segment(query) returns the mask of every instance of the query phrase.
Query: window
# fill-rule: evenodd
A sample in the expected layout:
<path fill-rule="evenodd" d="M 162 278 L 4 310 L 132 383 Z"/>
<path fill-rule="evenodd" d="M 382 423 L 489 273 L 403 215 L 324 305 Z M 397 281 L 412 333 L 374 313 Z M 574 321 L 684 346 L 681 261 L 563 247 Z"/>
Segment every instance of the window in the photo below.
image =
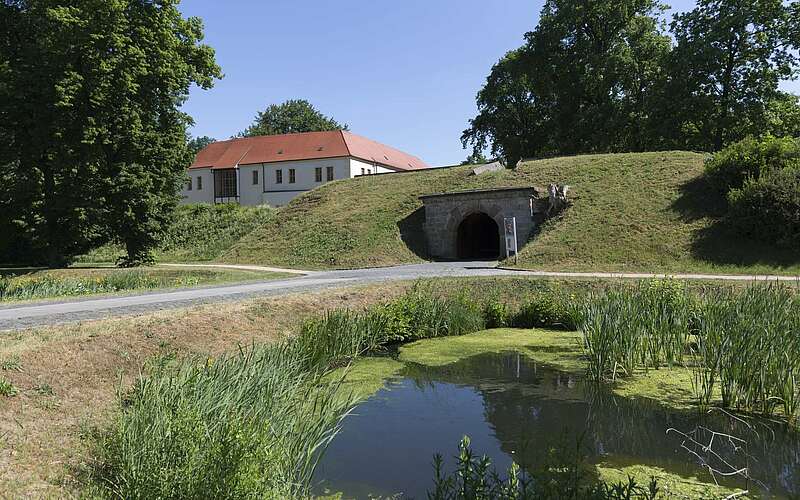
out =
<path fill-rule="evenodd" d="M 372 170 L 371 169 L 367 169 L 367 175 L 371 175 L 372 174 Z"/>
<path fill-rule="evenodd" d="M 197 190 L 202 190 L 202 178 L 203 177 L 199 176 L 196 178 L 197 182 Z"/>
<path fill-rule="evenodd" d="M 296 178 L 295 169 L 289 169 L 289 183 L 294 183 L 296 182 Z"/>
<path fill-rule="evenodd" d="M 238 173 L 236 169 L 221 169 L 213 171 L 213 181 L 214 197 L 215 203 L 222 203 L 237 202 L 239 198 L 238 195 Z"/>
<path fill-rule="evenodd" d="M 322 182 L 322 167 L 316 167 L 315 170 L 315 181 L 318 182 Z"/>
<path fill-rule="evenodd" d="M 361 168 L 361 174 L 362 176 L 365 175 L 365 169 L 363 168 Z"/>
<path fill-rule="evenodd" d="M 258 185 L 259 183 L 259 174 L 258 170 L 253 170 L 252 175 L 252 184 L 254 185 Z"/>
<path fill-rule="evenodd" d="M 191 178 L 190 178 L 187 185 L 187 191 L 192 191 L 193 185 Z"/>
<path fill-rule="evenodd" d="M 275 179 L 276 184 L 282 184 L 283 180 L 282 171 L 283 170 L 279 169 L 275 171 L 276 177 L 276 181 Z"/>
<path fill-rule="evenodd" d="M 326 167 L 327 181 L 331 181 L 334 180 L 334 167 L 330 166 Z"/>

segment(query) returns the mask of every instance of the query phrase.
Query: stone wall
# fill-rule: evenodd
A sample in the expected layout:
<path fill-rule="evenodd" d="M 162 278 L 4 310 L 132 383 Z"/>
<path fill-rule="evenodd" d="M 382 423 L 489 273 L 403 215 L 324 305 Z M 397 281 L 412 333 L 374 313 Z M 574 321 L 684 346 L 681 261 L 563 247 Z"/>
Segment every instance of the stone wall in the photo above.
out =
<path fill-rule="evenodd" d="M 425 208 L 425 221 L 424 228 L 427 240 L 429 255 L 434 258 L 447 259 L 458 259 L 458 227 L 467 216 L 477 213 L 485 213 L 497 223 L 501 244 L 501 256 L 505 255 L 503 224 L 505 217 L 516 217 L 517 229 L 517 245 L 520 249 L 527 241 L 536 228 L 544 219 L 544 215 L 547 209 L 547 198 L 540 198 L 540 191 L 533 187 L 526 188 L 505 188 L 434 194 L 421 197 Z"/>

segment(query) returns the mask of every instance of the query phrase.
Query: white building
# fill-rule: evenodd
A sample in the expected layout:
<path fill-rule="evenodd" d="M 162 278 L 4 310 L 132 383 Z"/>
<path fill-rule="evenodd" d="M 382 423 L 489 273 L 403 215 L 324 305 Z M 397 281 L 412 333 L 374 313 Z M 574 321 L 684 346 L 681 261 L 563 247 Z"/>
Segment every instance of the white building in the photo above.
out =
<path fill-rule="evenodd" d="M 189 179 L 182 191 L 184 203 L 218 203 L 237 202 L 244 205 L 266 204 L 277 207 L 285 205 L 293 198 L 326 182 L 365 175 L 430 168 L 427 164 L 418 158 L 390 147 L 346 131 L 329 131 L 240 138 L 212 143 L 200 152 L 188 170 Z"/>

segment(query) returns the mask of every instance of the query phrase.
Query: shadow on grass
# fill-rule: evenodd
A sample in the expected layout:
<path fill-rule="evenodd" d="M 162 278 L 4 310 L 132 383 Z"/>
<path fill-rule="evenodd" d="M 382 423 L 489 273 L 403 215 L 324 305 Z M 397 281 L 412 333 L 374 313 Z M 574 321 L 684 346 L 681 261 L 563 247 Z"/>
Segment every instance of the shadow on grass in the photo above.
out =
<path fill-rule="evenodd" d="M 424 230 L 425 214 L 424 206 L 419 208 L 397 223 L 402 240 L 408 248 L 411 251 L 417 256 L 426 260 L 429 258 L 426 238 Z"/>
<path fill-rule="evenodd" d="M 724 196 L 712 187 L 703 175 L 691 180 L 680 187 L 680 196 L 671 204 L 671 209 L 680 214 L 683 221 L 689 223 L 708 218 L 710 224 L 697 230 L 693 236 L 692 253 L 696 259 L 719 265 L 750 266 L 760 265 L 781 268 L 788 268 L 800 266 L 800 252 L 777 247 L 773 244 L 748 238 L 741 235 L 727 217 L 727 203 Z"/>

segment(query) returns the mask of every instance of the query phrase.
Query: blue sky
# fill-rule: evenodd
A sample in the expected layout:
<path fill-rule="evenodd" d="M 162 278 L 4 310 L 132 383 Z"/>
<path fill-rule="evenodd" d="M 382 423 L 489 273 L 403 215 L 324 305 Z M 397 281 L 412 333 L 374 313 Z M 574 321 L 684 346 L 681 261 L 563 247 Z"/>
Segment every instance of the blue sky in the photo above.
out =
<path fill-rule="evenodd" d="M 183 0 L 181 7 L 184 14 L 203 18 L 207 43 L 214 47 L 225 77 L 208 92 L 195 88 L 184 108 L 197 121 L 192 133 L 226 139 L 249 126 L 258 110 L 294 97 L 308 99 L 322 112 L 348 124 L 354 132 L 412 153 L 434 166 L 458 163 L 469 153 L 461 148 L 460 135 L 476 112 L 475 97 L 493 64 L 506 52 L 521 45 L 523 34 L 535 27 L 543 1 L 503 0 L 341 0 L 336 2 L 321 0 L 227 0 Z M 689 0 L 672 0 L 673 10 L 687 10 L 695 4 Z M 800 93 L 799 82 L 791 82 L 785 88 Z"/>

